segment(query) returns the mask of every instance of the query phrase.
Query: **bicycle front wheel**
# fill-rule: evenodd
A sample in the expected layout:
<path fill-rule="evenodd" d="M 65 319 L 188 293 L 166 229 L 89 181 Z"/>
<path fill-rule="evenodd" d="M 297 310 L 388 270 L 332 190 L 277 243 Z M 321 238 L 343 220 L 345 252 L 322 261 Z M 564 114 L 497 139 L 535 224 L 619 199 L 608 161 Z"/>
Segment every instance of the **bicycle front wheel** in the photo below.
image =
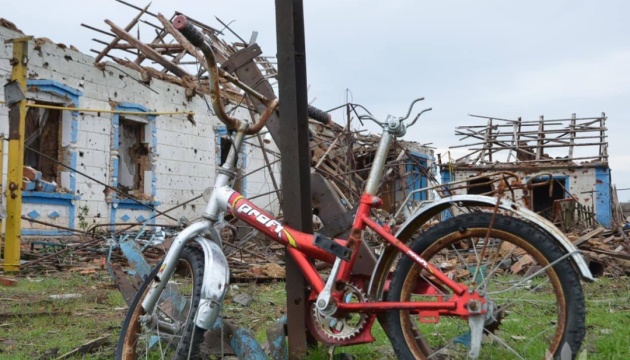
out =
<path fill-rule="evenodd" d="M 160 296 L 154 309 L 142 309 L 142 303 L 148 291 L 154 283 L 156 275 L 161 263 L 154 268 L 139 289 L 128 311 L 121 330 L 116 352 L 116 359 L 199 359 L 199 348 L 203 340 L 204 330 L 194 325 L 194 318 L 199 305 L 203 275 L 203 253 L 199 249 L 189 246 L 184 249 L 177 264 L 176 269 Z"/>
<path fill-rule="evenodd" d="M 576 356 L 585 334 L 585 304 L 579 278 L 565 253 L 547 234 L 530 224 L 512 217 L 497 214 L 491 227 L 492 213 L 475 213 L 461 215 L 438 224 L 419 236 L 412 244 L 413 250 L 455 280 L 483 293 L 489 308 L 489 316 L 486 316 L 480 359 L 528 359 L 557 358 L 569 359 Z M 435 324 L 435 314 L 396 310 L 387 312 L 387 322 L 391 331 L 390 338 L 397 356 L 402 359 L 465 359 L 470 346 L 470 330 L 467 320 L 451 316 L 438 316 Z M 406 256 L 402 256 L 396 267 L 391 283 L 388 296 L 389 301 L 435 301 L 448 299 L 452 292 Z"/>

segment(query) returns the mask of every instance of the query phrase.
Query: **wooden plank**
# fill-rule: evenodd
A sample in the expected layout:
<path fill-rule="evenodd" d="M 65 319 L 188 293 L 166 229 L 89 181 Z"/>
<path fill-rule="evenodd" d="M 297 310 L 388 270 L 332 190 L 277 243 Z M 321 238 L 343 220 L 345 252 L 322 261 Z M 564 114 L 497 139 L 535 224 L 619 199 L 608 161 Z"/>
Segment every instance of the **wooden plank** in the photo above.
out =
<path fill-rule="evenodd" d="M 154 50 L 131 35 L 126 31 L 122 29 L 109 20 L 104 20 L 111 28 L 113 32 L 131 44 L 135 46 L 150 59 L 155 61 L 176 75 L 183 78 L 183 77 L 190 76 L 187 72 L 178 66 L 167 60 Z"/>
<path fill-rule="evenodd" d="M 600 228 L 595 229 L 584 235 L 579 238 L 575 241 L 573 243 L 576 247 L 585 242 L 604 232 L 606 230 L 602 227 L 598 227 Z"/>
<path fill-rule="evenodd" d="M 97 56 L 94 61 L 94 63 L 97 63 L 123 38 L 119 35 L 117 35 L 108 46 L 105 47 Z M 124 28 L 124 31 L 128 32 L 135 26 L 140 18 L 148 9 L 151 4 L 150 2 L 145 8 L 141 10 L 139 14 Z"/>
<path fill-rule="evenodd" d="M 109 342 L 111 336 L 110 334 L 106 334 L 98 338 L 87 342 L 71 351 L 56 358 L 56 360 L 68 359 L 76 355 L 86 354 L 95 350 L 101 346 Z"/>

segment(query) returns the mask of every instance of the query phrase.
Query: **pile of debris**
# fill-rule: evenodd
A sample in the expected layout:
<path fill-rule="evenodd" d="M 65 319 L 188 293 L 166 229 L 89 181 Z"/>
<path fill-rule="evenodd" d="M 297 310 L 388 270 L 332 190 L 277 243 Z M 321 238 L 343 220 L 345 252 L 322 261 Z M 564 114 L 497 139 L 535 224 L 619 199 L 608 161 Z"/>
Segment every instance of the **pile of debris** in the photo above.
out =
<path fill-rule="evenodd" d="M 595 277 L 606 276 L 624 276 L 630 274 L 630 242 L 628 234 L 630 231 L 630 225 L 625 228 L 620 228 L 613 230 L 606 230 L 602 226 L 582 234 L 577 234 L 573 233 L 568 235 L 569 239 L 581 250 L 582 255 L 586 258 L 592 273 Z"/>
<path fill-rule="evenodd" d="M 138 71 L 142 82 L 150 82 L 152 78 L 173 82 L 185 88 L 187 97 L 208 92 L 208 82 L 203 57 L 170 24 L 170 20 L 162 15 L 125 3 L 139 11 L 138 15 L 124 28 L 106 20 L 111 32 L 83 24 L 81 25 L 112 38 L 110 42 L 94 39 L 98 43 L 104 45 L 95 58 L 96 66 L 105 66 L 102 60 L 106 58 Z M 93 267 L 102 267 L 116 262 L 126 267 L 131 258 L 120 249 L 122 244 L 131 239 L 140 247 L 140 253 L 150 265 L 158 262 L 179 227 L 175 225 L 161 225 L 165 234 L 153 228 L 146 230 L 149 220 L 125 231 L 86 232 L 73 230 L 81 237 L 79 241 L 63 241 L 58 245 L 45 245 L 24 249 L 26 263 L 23 268 L 63 270 L 82 268 L 88 272 Z M 352 121 L 357 105 L 346 103 L 347 117 L 345 126 L 311 123 L 312 168 L 328 180 L 345 207 L 349 210 L 357 203 L 380 141 L 380 137 L 353 130 Z M 498 151 L 505 151 L 519 163 L 552 162 L 544 153 L 544 148 L 566 143 L 565 138 L 569 133 L 570 153 L 579 146 L 598 146 L 598 156 L 587 160 L 603 162 L 607 161 L 607 145 L 603 136 L 595 143 L 580 144 L 578 135 L 590 131 L 604 131 L 604 115 L 600 118 L 586 119 L 569 119 L 571 131 L 554 130 L 558 137 L 551 139 L 543 121 L 532 123 L 518 121 L 501 125 L 491 124 L 482 131 L 473 127 L 462 128 L 460 135 L 482 141 L 481 147 L 475 150 L 476 162 L 493 166 Z M 388 156 L 387 168 L 379 196 L 383 198 L 383 211 L 386 216 L 393 214 L 411 198 L 418 203 L 432 199 L 434 194 L 429 185 L 434 185 L 435 193 L 446 196 L 453 193 L 456 189 L 445 190 L 439 185 L 428 159 L 433 158 L 433 150 L 425 145 L 400 141 L 393 145 Z M 263 280 L 283 277 L 283 247 L 261 237 L 252 228 L 242 228 L 242 224 L 231 224 L 222 229 L 223 246 L 232 270 L 234 280 L 245 278 Z M 241 89 L 245 84 L 237 77 L 229 74 L 236 65 L 230 60 L 237 54 L 250 54 L 260 75 L 256 84 L 271 89 L 268 80 L 277 76 L 272 59 L 261 55 L 260 49 L 254 44 L 255 38 L 245 41 L 220 20 L 225 30 L 232 33 L 239 41 L 229 43 L 223 39 L 223 32 L 189 17 L 190 21 L 212 40 L 211 44 L 223 69 L 221 83 L 226 100 L 236 104 L 243 104 L 255 111 L 256 105 Z M 608 274 L 620 274 L 630 270 L 626 232 L 622 231 L 608 232 L 598 229 L 570 235 L 594 264 L 599 262 Z M 280 155 L 268 148 L 259 136 L 259 145 L 265 155 L 266 167 L 255 171 L 266 171 L 272 181 L 273 193 L 280 194 L 281 190 L 270 165 L 279 161 Z M 146 43 L 130 33 L 140 23 L 147 24 L 155 30 L 156 38 Z M 522 139 L 530 139 L 534 146 L 522 143 Z M 470 166 L 466 159 L 459 159 L 458 163 Z M 134 58 L 130 59 L 117 54 L 133 54 Z M 524 127 L 536 125 L 536 129 L 525 131 Z M 176 12 L 170 19 L 182 13 Z M 468 178 L 466 187 L 471 186 Z M 428 157 L 418 157 L 419 153 Z"/>

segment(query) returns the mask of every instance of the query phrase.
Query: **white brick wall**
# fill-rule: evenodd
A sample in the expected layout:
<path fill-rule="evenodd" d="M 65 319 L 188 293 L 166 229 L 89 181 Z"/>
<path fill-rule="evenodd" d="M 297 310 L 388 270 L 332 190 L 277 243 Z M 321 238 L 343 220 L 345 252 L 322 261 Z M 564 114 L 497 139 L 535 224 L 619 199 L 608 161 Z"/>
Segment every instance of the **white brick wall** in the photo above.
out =
<path fill-rule="evenodd" d="M 72 50 L 61 48 L 52 43 L 44 43 L 36 50 L 32 41 L 29 45 L 29 79 L 52 80 L 82 92 L 78 107 L 94 109 L 112 109 L 110 102 L 139 104 L 152 111 L 164 112 L 193 111 L 197 126 L 192 125 L 184 115 L 161 115 L 156 117 L 157 141 L 155 172 L 157 179 L 155 201 L 160 203 L 158 209 L 163 210 L 184 202 L 200 194 L 207 187 L 212 185 L 217 169 L 214 127 L 220 124 L 216 118 L 208 114 L 207 105 L 201 98 L 186 99 L 183 89 L 173 84 L 153 79 L 148 87 L 135 80 L 140 78 L 136 71 L 109 62 L 103 71 L 94 66 L 92 57 Z M 78 117 L 78 137 L 75 145 L 77 154 L 77 170 L 107 184 L 112 184 L 111 154 L 113 131 L 112 120 L 114 115 L 110 113 L 81 112 Z M 111 206 L 107 203 L 103 186 L 83 176 L 76 174 L 76 189 L 81 198 L 75 204 L 77 214 L 79 207 L 88 206 L 88 223 L 109 223 L 111 219 Z M 19 36 L 6 28 L 0 28 L 0 82 L 4 83 L 10 76 L 11 67 L 9 61 L 12 55 L 12 45 L 4 43 L 4 39 Z M 270 191 L 272 186 L 263 170 L 247 179 L 247 194 L 253 195 L 260 191 Z M 190 219 L 198 218 L 205 207 L 204 201 L 200 199 L 168 214 L 176 218 L 184 215 Z M 248 145 L 248 168 L 253 169 L 262 166 L 260 150 Z M 8 133 L 8 109 L 0 105 L 0 132 Z M 148 218 L 149 210 L 130 210 L 123 212 L 133 219 L 141 213 Z M 274 195 L 255 200 L 262 205 L 266 205 Z M 39 205 L 29 204 L 29 212 L 33 207 L 48 210 L 49 205 Z M 116 211 L 116 221 L 120 221 L 123 211 Z M 159 218 L 158 223 L 172 222 L 165 218 Z M 248 117 L 244 110 L 236 116 Z M 23 223 L 24 228 L 33 227 L 28 222 Z M 7 158 L 5 145 L 5 177 Z M 3 90 L 0 86 L 0 97 L 3 98 Z"/>

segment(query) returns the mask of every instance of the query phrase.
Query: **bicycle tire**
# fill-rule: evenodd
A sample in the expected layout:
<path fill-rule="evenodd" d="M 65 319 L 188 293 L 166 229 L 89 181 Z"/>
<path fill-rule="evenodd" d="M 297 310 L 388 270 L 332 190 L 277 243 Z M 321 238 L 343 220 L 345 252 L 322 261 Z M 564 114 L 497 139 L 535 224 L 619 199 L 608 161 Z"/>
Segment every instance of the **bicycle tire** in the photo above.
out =
<path fill-rule="evenodd" d="M 193 321 L 199 305 L 203 277 L 204 263 L 202 250 L 188 245 L 182 252 L 173 275 L 168 281 L 167 285 L 162 293 L 150 319 L 143 319 L 145 311 L 142 307 L 142 302 L 154 281 L 161 262 L 152 270 L 138 290 L 123 323 L 116 350 L 116 359 L 123 360 L 141 358 L 180 359 L 195 359 L 200 357 L 200 348 L 205 330 L 196 326 Z M 165 333 L 169 326 L 171 334 Z M 156 323 L 163 324 L 160 329 Z"/>
<path fill-rule="evenodd" d="M 426 260 L 469 287 L 484 290 L 493 307 L 493 318 L 487 319 L 479 358 L 503 359 L 508 358 L 557 358 L 568 359 L 576 357 L 585 335 L 585 304 L 579 277 L 568 257 L 561 259 L 566 253 L 548 235 L 530 223 L 512 217 L 496 214 L 487 242 L 486 237 L 492 217 L 491 213 L 474 213 L 461 215 L 445 221 L 429 229 L 413 241 L 411 248 Z M 420 315 L 401 310 L 389 310 L 386 318 L 394 351 L 400 359 L 446 358 L 451 359 L 466 358 L 470 342 L 468 322 L 457 317 L 440 316 L 437 324 L 420 321 Z M 448 291 L 432 282 L 431 276 L 408 257 L 402 256 L 395 268 L 388 294 L 388 301 L 436 301 L 438 295 L 448 295 Z M 533 261 L 522 269 L 514 264 L 522 259 Z M 543 272 L 536 276 L 537 269 Z M 512 290 L 513 294 L 503 295 Z M 521 281 L 515 281 L 521 275 Z"/>

